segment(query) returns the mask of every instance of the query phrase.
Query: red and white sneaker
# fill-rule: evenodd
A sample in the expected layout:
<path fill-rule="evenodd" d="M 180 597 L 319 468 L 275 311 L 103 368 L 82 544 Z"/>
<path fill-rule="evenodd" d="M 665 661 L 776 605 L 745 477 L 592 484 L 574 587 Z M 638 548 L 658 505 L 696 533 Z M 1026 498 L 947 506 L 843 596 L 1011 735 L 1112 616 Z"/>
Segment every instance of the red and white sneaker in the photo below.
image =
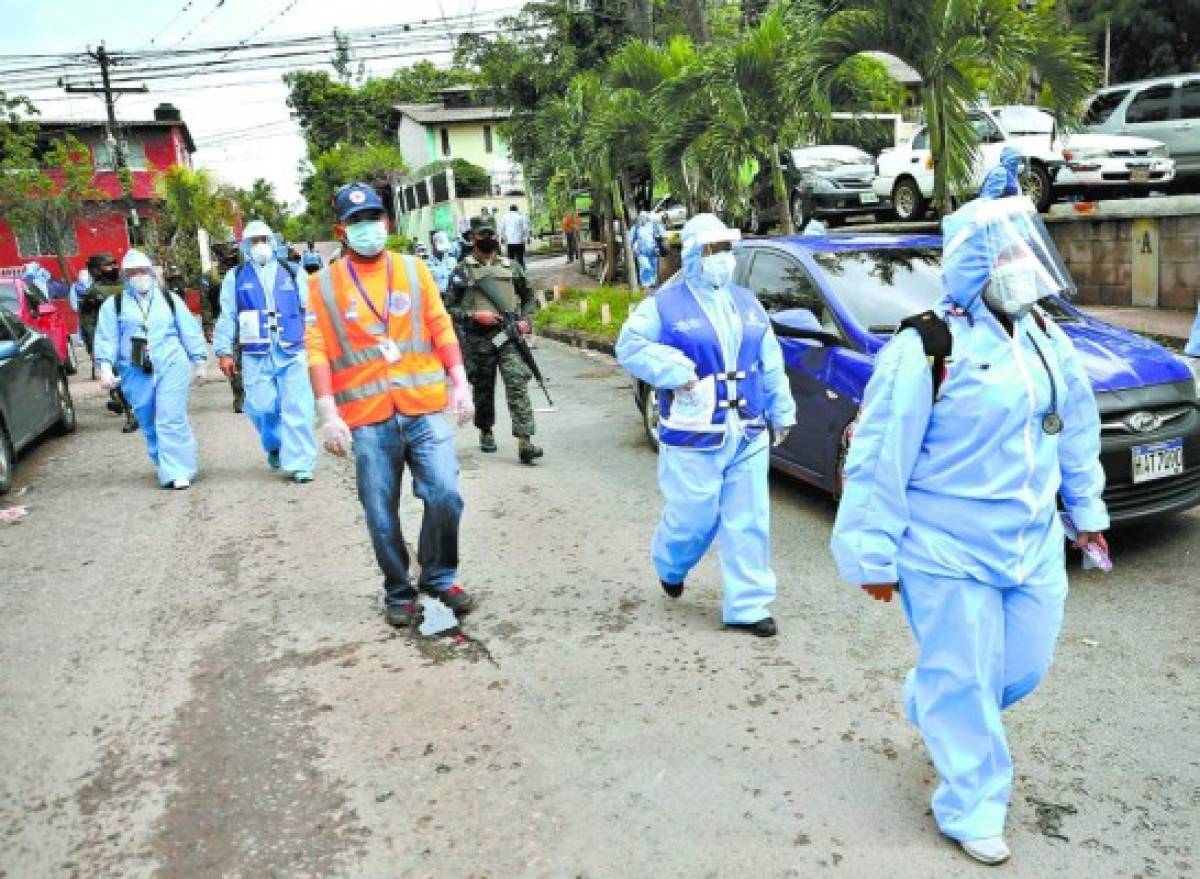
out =
<path fill-rule="evenodd" d="M 474 599 L 460 584 L 455 584 L 446 589 L 440 590 L 426 586 L 421 586 L 421 591 L 437 598 L 452 611 L 459 615 L 464 615 L 474 607 Z"/>

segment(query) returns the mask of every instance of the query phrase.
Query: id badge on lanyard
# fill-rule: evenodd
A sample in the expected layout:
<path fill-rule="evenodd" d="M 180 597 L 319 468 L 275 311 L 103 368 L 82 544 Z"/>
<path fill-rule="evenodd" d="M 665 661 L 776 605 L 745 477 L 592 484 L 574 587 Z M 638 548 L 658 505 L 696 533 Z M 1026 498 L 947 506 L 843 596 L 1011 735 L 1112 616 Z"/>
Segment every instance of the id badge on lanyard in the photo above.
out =
<path fill-rule="evenodd" d="M 348 259 L 346 265 L 350 276 L 366 306 L 377 319 L 378 323 L 366 329 L 376 338 L 379 351 L 387 363 L 394 364 L 400 359 L 401 353 L 398 344 L 388 336 L 393 298 L 393 264 L 389 253 L 386 259 L 387 275 L 387 293 L 384 299 L 384 308 L 382 313 L 376 309 L 362 284 L 352 263 Z M 351 308 L 355 309 L 355 318 L 357 318 L 356 306 L 352 303 Z"/>

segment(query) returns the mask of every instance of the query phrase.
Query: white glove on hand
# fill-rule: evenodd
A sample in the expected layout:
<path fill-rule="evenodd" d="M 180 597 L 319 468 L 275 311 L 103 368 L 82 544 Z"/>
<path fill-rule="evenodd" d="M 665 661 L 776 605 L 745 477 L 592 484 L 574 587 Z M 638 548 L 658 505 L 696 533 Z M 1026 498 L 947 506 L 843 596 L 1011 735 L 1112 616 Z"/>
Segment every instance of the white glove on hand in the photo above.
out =
<path fill-rule="evenodd" d="M 100 364 L 99 377 L 100 388 L 106 391 L 110 391 L 119 385 L 119 381 L 113 371 L 111 364 L 105 362 Z"/>
<path fill-rule="evenodd" d="M 789 426 L 784 428 L 777 428 L 773 430 L 772 445 L 773 447 L 777 447 L 786 441 L 791 429 Z"/>
<path fill-rule="evenodd" d="M 352 444 L 352 439 L 350 429 L 338 412 L 335 400 L 332 396 L 324 396 L 316 399 L 317 409 L 321 424 L 319 434 L 323 447 L 329 452 L 339 457 L 345 457 L 350 451 Z"/>
<path fill-rule="evenodd" d="M 203 361 L 193 362 L 193 369 L 192 376 L 193 382 L 197 385 L 203 385 L 207 379 L 207 373 L 206 362 Z"/>
<path fill-rule="evenodd" d="M 465 369 L 462 365 L 451 368 L 450 373 L 451 386 L 449 392 L 448 410 L 455 418 L 459 426 L 466 424 L 473 419 L 475 412 L 471 387 L 466 377 Z"/>

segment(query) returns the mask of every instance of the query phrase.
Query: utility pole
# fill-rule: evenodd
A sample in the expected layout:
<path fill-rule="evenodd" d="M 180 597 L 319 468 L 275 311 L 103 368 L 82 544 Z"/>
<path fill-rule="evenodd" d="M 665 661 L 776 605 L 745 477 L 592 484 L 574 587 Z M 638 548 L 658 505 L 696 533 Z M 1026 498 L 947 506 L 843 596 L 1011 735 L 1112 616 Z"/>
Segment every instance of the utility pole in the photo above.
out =
<path fill-rule="evenodd" d="M 115 111 L 115 96 L 131 93 L 145 93 L 149 91 L 145 85 L 134 87 L 112 87 L 110 79 L 110 68 L 113 62 L 103 43 L 94 51 L 89 50 L 87 54 L 99 64 L 102 87 L 85 87 L 66 84 L 62 87 L 69 93 L 103 95 L 105 101 L 107 121 L 106 128 L 106 141 L 112 151 L 114 168 L 120 181 L 122 171 L 128 170 L 123 146 L 116 135 L 117 123 Z M 129 215 L 135 230 L 139 229 L 140 223 L 131 190 L 125 192 Z M 139 242 L 130 241 L 131 246 Z"/>

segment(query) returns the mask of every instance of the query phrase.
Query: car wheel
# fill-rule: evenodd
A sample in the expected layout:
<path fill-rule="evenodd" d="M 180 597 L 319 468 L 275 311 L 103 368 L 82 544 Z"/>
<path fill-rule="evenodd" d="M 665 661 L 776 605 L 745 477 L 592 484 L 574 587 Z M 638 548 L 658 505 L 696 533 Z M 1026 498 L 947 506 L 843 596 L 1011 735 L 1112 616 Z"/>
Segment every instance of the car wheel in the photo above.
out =
<path fill-rule="evenodd" d="M 652 447 L 657 453 L 659 446 L 658 428 L 659 416 L 658 391 L 652 387 L 646 386 L 642 398 L 642 416 L 646 435 Z"/>
<path fill-rule="evenodd" d="M 925 215 L 926 203 L 915 180 L 911 178 L 905 178 L 897 182 L 893 191 L 893 210 L 899 220 L 906 222 L 920 220 Z"/>
<path fill-rule="evenodd" d="M 0 496 L 11 490 L 15 465 L 15 456 L 4 422 L 0 419 Z"/>
<path fill-rule="evenodd" d="M 811 217 L 805 213 L 804 198 L 798 194 L 793 194 L 791 201 L 791 215 L 794 228 L 797 233 L 802 233 L 809 220 Z"/>
<path fill-rule="evenodd" d="M 75 375 L 78 370 L 78 362 L 74 342 L 68 337 L 67 344 L 67 356 L 65 368 L 68 375 Z"/>
<path fill-rule="evenodd" d="M 1037 210 L 1042 213 L 1047 211 L 1052 201 L 1052 182 L 1047 171 L 1044 166 L 1035 163 L 1031 165 L 1029 170 L 1021 179 L 1021 188 L 1023 192 L 1035 205 Z"/>
<path fill-rule="evenodd" d="M 74 432 L 76 428 L 76 413 L 65 373 L 61 372 L 57 376 L 56 389 L 58 402 L 59 418 L 55 426 L 56 432 L 62 435 Z"/>

